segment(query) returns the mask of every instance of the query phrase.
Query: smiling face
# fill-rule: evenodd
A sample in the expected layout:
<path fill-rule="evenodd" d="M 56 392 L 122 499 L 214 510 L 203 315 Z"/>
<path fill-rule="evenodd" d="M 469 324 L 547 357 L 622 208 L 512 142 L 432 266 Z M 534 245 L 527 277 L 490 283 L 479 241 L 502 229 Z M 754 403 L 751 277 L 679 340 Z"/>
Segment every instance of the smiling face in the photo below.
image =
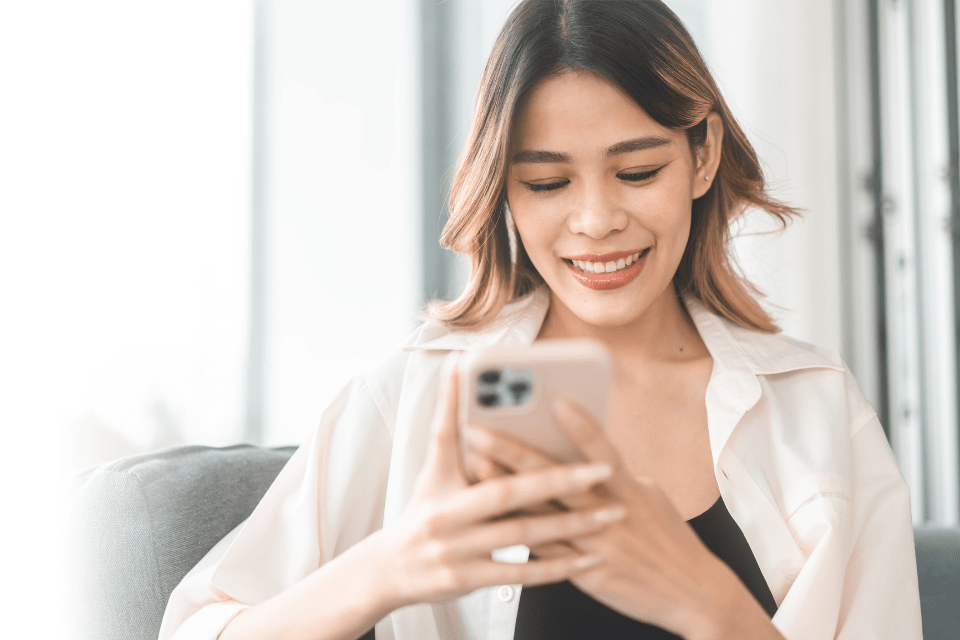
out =
<path fill-rule="evenodd" d="M 570 72 L 542 81 L 527 96 L 512 129 L 511 163 L 507 180 L 507 198 L 520 236 L 531 261 L 552 291 L 551 314 L 561 314 L 597 327 L 625 327 L 664 304 L 677 304 L 671 283 L 690 235 L 692 201 L 707 192 L 712 176 L 714 150 L 719 148 L 718 119 L 713 113 L 708 120 L 707 154 L 693 154 L 685 133 L 665 128 L 650 118 L 636 103 L 608 81 L 587 72 Z"/>

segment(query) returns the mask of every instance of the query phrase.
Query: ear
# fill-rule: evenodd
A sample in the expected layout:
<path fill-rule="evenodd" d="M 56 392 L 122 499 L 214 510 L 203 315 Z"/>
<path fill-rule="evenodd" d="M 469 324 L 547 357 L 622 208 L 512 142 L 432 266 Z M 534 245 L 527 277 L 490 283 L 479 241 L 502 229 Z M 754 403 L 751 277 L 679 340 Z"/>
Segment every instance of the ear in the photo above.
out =
<path fill-rule="evenodd" d="M 697 164 L 693 179 L 693 199 L 699 198 L 708 191 L 716 177 L 716 173 L 719 168 L 724 130 L 721 118 L 716 112 L 711 112 L 706 116 L 707 126 L 706 138 L 703 147 L 697 150 L 696 157 Z"/>

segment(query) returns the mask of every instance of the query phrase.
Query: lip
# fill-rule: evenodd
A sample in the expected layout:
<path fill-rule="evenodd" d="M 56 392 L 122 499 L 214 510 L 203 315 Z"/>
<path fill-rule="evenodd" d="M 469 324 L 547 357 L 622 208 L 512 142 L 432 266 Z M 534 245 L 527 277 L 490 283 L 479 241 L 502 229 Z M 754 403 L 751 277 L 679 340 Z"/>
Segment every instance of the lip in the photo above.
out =
<path fill-rule="evenodd" d="M 639 275 L 643 268 L 649 253 L 649 247 L 643 251 L 639 259 L 627 268 L 613 272 L 597 274 L 584 272 L 567 260 L 584 260 L 593 262 L 602 261 L 612 261 L 638 252 L 625 252 L 597 255 L 578 256 L 565 259 L 565 263 L 579 283 L 593 290 L 611 290 L 620 288 L 627 285 Z"/>

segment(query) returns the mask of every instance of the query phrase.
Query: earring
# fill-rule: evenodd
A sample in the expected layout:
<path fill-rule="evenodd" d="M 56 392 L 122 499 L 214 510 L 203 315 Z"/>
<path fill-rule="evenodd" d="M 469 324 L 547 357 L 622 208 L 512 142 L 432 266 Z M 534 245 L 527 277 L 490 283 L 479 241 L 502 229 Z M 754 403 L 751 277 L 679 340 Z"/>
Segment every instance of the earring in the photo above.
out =
<path fill-rule="evenodd" d="M 705 175 L 704 178 L 705 181 L 709 181 L 710 180 L 710 176 L 709 175 Z"/>

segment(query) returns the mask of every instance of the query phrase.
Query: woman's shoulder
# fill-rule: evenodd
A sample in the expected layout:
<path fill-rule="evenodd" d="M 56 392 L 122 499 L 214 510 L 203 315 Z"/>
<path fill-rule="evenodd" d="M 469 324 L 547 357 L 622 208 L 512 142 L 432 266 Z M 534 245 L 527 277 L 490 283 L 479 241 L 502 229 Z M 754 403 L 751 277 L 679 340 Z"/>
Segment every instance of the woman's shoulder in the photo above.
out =
<path fill-rule="evenodd" d="M 765 403 L 778 405 L 795 415 L 820 412 L 833 418 L 829 422 L 845 421 L 854 435 L 858 425 L 876 414 L 862 392 L 853 374 L 838 350 L 824 348 L 792 337 L 782 332 L 772 333 L 759 331 L 744 327 L 710 312 L 695 303 L 690 306 L 691 314 L 719 370 L 731 376 L 759 380 Z"/>
<path fill-rule="evenodd" d="M 766 332 L 743 326 L 710 310 L 694 296 L 685 296 L 684 302 L 698 331 L 711 354 L 724 369 L 743 370 L 756 375 L 771 375 L 784 372 L 823 368 L 839 371 L 846 369 L 846 365 L 838 352 L 795 339 L 781 332 Z"/>

